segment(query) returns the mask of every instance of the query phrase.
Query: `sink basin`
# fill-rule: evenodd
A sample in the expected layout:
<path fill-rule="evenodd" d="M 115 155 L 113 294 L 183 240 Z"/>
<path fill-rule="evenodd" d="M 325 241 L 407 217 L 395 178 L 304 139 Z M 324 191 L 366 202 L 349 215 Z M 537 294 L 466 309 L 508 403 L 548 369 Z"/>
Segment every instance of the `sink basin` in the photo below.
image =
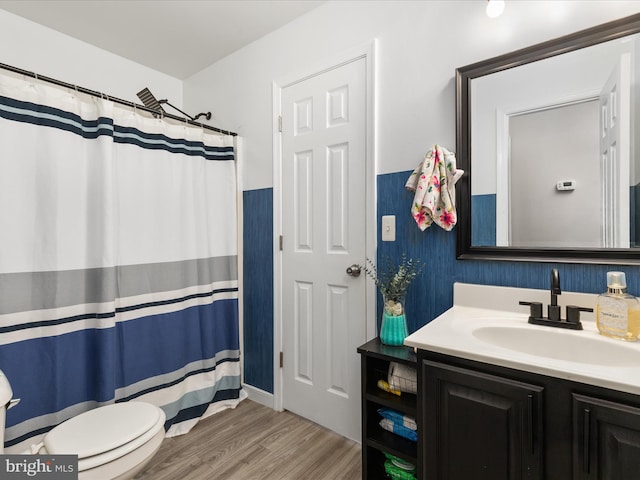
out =
<path fill-rule="evenodd" d="M 638 350 L 629 347 L 621 341 L 612 340 L 589 336 L 588 332 L 567 332 L 546 327 L 534 328 L 517 328 L 505 326 L 486 326 L 474 329 L 472 333 L 475 338 L 483 342 L 499 347 L 521 353 L 543 357 L 550 359 L 602 366 L 620 367 L 637 366 L 639 362 Z"/>
<path fill-rule="evenodd" d="M 640 342 L 628 342 L 611 339 L 598 334 L 594 313 L 585 313 L 581 319 L 584 330 L 578 331 L 528 324 L 528 310 L 514 311 L 520 300 L 547 302 L 549 294 L 548 290 L 536 290 L 455 283 L 454 288 L 454 305 L 449 309 L 406 338 L 405 345 L 418 348 L 428 354 L 433 353 L 543 375 L 625 392 L 640 396 Z M 563 292 L 562 298 L 567 304 L 596 307 L 597 295 Z M 504 309 L 495 308 L 495 305 L 505 305 Z"/>

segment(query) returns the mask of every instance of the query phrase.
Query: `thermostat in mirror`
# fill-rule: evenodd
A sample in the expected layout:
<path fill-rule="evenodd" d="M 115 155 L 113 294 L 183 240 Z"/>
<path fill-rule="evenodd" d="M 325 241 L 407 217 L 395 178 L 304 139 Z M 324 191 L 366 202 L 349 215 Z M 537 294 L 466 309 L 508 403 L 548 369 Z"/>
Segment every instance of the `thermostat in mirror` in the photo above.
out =
<path fill-rule="evenodd" d="M 571 180 L 566 180 L 564 181 L 558 181 L 556 185 L 556 189 L 559 191 L 571 191 L 575 190 L 575 181 Z"/>

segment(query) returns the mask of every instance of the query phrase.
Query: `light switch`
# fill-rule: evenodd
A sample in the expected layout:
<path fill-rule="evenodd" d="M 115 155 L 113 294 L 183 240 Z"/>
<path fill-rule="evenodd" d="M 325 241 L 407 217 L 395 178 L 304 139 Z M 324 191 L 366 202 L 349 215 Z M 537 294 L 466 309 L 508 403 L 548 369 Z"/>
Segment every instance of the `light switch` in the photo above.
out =
<path fill-rule="evenodd" d="M 393 215 L 386 215 L 382 217 L 382 231 L 381 233 L 382 241 L 396 241 L 396 221 L 395 223 L 396 217 Z"/>

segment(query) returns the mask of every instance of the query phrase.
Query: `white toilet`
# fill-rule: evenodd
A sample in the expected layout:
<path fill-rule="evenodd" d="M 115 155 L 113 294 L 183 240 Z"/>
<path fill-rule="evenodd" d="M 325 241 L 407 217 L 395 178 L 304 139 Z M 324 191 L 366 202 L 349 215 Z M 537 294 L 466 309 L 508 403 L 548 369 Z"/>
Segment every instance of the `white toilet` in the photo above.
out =
<path fill-rule="evenodd" d="M 140 402 L 125 402 L 100 407 L 83 413 L 60 424 L 47 433 L 41 444 L 34 447 L 35 453 L 52 454 L 78 454 L 78 478 L 82 480 L 122 480 L 131 479 L 144 468 L 159 449 L 165 434 L 164 428 L 165 416 L 163 410 L 151 404 Z M 5 375 L 0 369 L 0 455 L 4 450 L 4 433 L 6 408 L 11 407 L 12 389 Z"/>

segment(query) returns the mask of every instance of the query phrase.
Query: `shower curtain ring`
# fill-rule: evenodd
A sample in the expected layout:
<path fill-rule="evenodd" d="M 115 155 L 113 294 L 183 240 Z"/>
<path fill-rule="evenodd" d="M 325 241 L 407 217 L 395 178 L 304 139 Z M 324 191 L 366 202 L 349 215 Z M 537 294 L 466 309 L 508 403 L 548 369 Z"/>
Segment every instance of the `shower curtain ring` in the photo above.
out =
<path fill-rule="evenodd" d="M 34 81 L 32 82 L 30 82 L 30 87 L 34 89 L 38 86 L 39 80 L 38 74 L 34 72 L 32 72 L 33 77 Z"/>

